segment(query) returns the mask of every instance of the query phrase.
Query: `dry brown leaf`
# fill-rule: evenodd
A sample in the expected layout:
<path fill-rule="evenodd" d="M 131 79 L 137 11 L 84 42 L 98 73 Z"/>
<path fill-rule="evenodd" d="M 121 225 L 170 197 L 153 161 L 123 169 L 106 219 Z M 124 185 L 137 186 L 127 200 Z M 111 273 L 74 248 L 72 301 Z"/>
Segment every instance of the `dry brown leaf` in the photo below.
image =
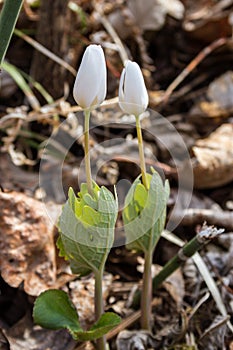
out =
<path fill-rule="evenodd" d="M 23 170 L 22 168 L 15 165 L 13 163 L 8 153 L 0 153 L 0 180 L 1 186 L 5 189 L 12 190 L 21 189 L 26 190 L 31 192 L 35 189 L 38 184 L 38 176 L 35 172 L 31 172 Z"/>
<path fill-rule="evenodd" d="M 186 8 L 185 19 L 183 23 L 183 27 L 189 34 L 190 38 L 206 42 L 211 42 L 215 40 L 220 37 L 225 37 L 231 35 L 231 27 L 228 20 L 228 17 L 231 10 L 229 5 L 233 6 L 232 5 L 231 1 L 221 1 L 208 0 L 204 1 L 186 1 Z"/>
<path fill-rule="evenodd" d="M 226 124 L 228 123 L 222 125 L 208 137 L 204 139 L 198 140 L 193 148 L 193 152 L 196 158 L 196 161 L 193 168 L 194 174 L 194 182 L 195 188 L 203 189 L 206 188 L 213 188 L 227 184 L 233 180 L 233 124 Z"/>
<path fill-rule="evenodd" d="M 119 333 L 119 334 L 116 341 L 117 349 L 118 350 L 123 350 L 138 349 L 142 350 L 151 349 L 156 349 L 160 348 L 160 341 L 149 332 L 145 330 L 140 330 L 132 331 L 124 330 Z"/>
<path fill-rule="evenodd" d="M 37 295 L 44 290 L 53 287 L 56 278 L 55 249 L 53 237 L 53 232 L 54 228 L 52 222 L 48 217 L 45 211 L 42 203 L 22 193 L 14 192 L 6 193 L 0 192 L 0 264 L 1 274 L 4 280 L 12 287 L 17 287 L 24 282 L 24 290 L 31 295 Z"/>
<path fill-rule="evenodd" d="M 68 331 L 63 329 L 61 330 L 52 331 L 47 329 L 44 329 L 38 326 L 33 324 L 31 316 L 28 312 L 26 315 L 10 328 L 6 329 L 5 332 L 10 344 L 10 350 L 65 350 L 63 349 L 69 350 L 73 349 L 75 343 Z"/>
<path fill-rule="evenodd" d="M 209 86 L 207 91 L 207 95 L 209 99 L 213 103 L 217 104 L 218 108 L 227 109 L 229 109 L 233 107 L 233 71 L 227 71 L 214 80 L 213 81 Z"/>

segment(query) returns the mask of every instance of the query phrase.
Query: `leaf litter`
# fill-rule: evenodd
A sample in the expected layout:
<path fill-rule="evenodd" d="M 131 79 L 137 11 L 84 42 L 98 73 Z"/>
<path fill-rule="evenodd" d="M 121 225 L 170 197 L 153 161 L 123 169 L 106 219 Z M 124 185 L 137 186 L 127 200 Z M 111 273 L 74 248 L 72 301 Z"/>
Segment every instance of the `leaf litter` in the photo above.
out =
<path fill-rule="evenodd" d="M 175 231 L 176 235 L 185 241 L 194 236 L 197 227 L 205 221 L 226 229 L 226 233 L 201 251 L 201 258 L 211 279 L 218 291 L 213 299 L 210 288 L 191 258 L 156 291 L 153 302 L 153 336 L 140 331 L 138 322 L 140 315 L 129 302 L 135 286 L 140 286 L 140 259 L 122 247 L 115 247 L 111 252 L 107 266 L 105 304 L 107 310 L 116 310 L 123 318 L 121 328 L 109 335 L 111 349 L 149 348 L 160 349 L 233 349 L 233 340 L 228 325 L 233 314 L 232 231 L 233 224 L 231 203 L 233 199 L 232 182 L 233 167 L 232 154 L 232 49 L 230 15 L 232 8 L 232 1 L 209 1 L 204 2 L 178 1 L 166 2 L 172 9 L 156 1 L 158 21 L 151 21 L 155 13 L 153 9 L 139 26 L 131 14 L 137 8 L 119 1 L 98 1 L 107 20 L 115 29 L 131 57 L 142 62 L 151 98 L 151 105 L 176 126 L 184 138 L 192 157 L 195 182 L 195 191 L 191 207 L 183 212 L 182 204 L 179 209 L 184 219 Z M 90 348 L 92 344 L 76 345 L 65 331 L 48 332 L 33 325 L 30 314 L 35 295 L 44 289 L 60 287 L 69 292 L 75 305 L 80 309 L 83 322 L 91 321 L 91 305 L 93 282 L 92 276 L 77 281 L 63 260 L 57 256 L 55 245 L 56 230 L 41 209 L 39 200 L 34 198 L 38 190 L 38 164 L 41 156 L 39 134 L 46 138 L 60 124 L 56 120 L 56 115 L 66 119 L 79 109 L 67 100 L 68 93 L 52 104 L 42 104 L 33 110 L 22 107 L 24 103 L 15 83 L 4 73 L 2 79 L 0 128 L 1 136 L 0 173 L 1 187 L 0 235 L 1 253 L 0 307 L 1 347 L 13 350 L 25 348 L 29 350 Z M 111 109 L 101 110 L 95 117 L 92 133 L 93 158 L 103 161 L 98 177 L 99 183 L 111 187 L 122 179 L 134 180 L 139 173 L 136 149 L 131 141 L 135 135 L 134 127 L 121 122 L 99 127 L 103 120 L 115 113 L 122 117 L 114 102 Z M 177 189 L 177 171 L 169 154 L 160 143 L 145 132 L 147 166 L 155 165 L 164 172 L 171 182 L 173 194 Z M 105 28 L 105 41 L 112 97 L 117 89 L 117 75 L 120 71 L 121 61 L 116 50 L 111 45 L 114 38 Z M 75 167 L 79 167 L 82 154 L 82 140 L 79 138 L 65 163 L 63 178 L 66 189 L 69 183 L 76 183 Z M 176 247 L 163 238 L 154 257 L 155 266 L 165 264 L 177 251 Z M 85 0 L 79 2 L 85 9 L 90 32 L 97 38 L 103 28 L 95 13 L 98 9 L 89 5 Z M 121 142 L 103 147 L 99 144 L 113 136 L 122 138 Z M 59 198 L 51 190 L 49 199 L 54 202 L 55 212 L 60 210 Z M 70 123 L 64 132 L 74 138 L 77 123 Z M 149 118 L 144 118 L 145 129 L 157 128 Z M 45 188 L 40 189 L 44 200 L 50 184 L 48 179 Z M 176 140 L 171 134 L 166 138 L 174 147 Z M 14 109 L 13 96 L 18 96 L 18 110 Z M 121 216 L 119 215 L 117 235 L 121 235 Z M 175 202 L 172 198 L 168 206 L 170 211 Z M 175 43 L 167 48 L 168 38 Z M 140 5 L 135 14 L 140 19 Z M 8 60 L 12 63 L 12 54 L 9 50 Z M 176 80 L 184 69 L 185 74 Z M 123 18 L 123 24 L 116 23 Z M 13 62 L 17 66 L 17 56 Z M 128 31 L 122 30 L 124 25 Z M 150 156 L 151 152 L 156 158 Z"/>

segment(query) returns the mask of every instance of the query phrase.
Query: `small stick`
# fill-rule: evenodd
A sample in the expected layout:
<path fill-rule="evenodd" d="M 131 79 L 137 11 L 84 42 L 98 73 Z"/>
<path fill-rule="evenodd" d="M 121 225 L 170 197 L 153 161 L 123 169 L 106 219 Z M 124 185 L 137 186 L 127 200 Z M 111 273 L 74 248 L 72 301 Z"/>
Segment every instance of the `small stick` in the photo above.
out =
<path fill-rule="evenodd" d="M 96 4 L 95 5 L 96 14 L 98 17 L 98 19 L 102 24 L 105 28 L 109 35 L 110 35 L 117 46 L 120 58 L 121 58 L 123 65 L 124 63 L 124 62 L 128 60 L 128 55 L 122 42 L 120 38 L 115 30 L 104 14 L 100 6 Z"/>
<path fill-rule="evenodd" d="M 189 209 L 177 211 L 174 215 L 174 220 L 178 220 L 182 222 L 183 225 L 195 225 L 201 222 L 206 221 L 211 225 L 215 225 L 217 226 L 222 224 L 220 223 L 224 223 L 224 227 L 229 230 L 233 230 L 233 212 L 231 211 L 216 210 L 210 209 L 188 208 Z"/>
<path fill-rule="evenodd" d="M 40 52 L 44 55 L 48 57 L 52 60 L 60 65 L 67 70 L 74 76 L 78 75 L 77 74 L 77 72 L 75 68 L 74 68 L 64 60 L 49 50 L 41 44 L 27 35 L 21 31 L 15 28 L 14 33 L 16 35 L 25 41 L 30 45 Z"/>
<path fill-rule="evenodd" d="M 203 49 L 198 53 L 198 54 L 185 68 L 175 79 L 168 87 L 163 97 L 163 103 L 167 103 L 168 100 L 172 93 L 183 80 L 203 61 L 204 57 L 205 58 L 211 53 L 218 48 L 226 44 L 229 40 L 228 38 L 219 38 Z"/>

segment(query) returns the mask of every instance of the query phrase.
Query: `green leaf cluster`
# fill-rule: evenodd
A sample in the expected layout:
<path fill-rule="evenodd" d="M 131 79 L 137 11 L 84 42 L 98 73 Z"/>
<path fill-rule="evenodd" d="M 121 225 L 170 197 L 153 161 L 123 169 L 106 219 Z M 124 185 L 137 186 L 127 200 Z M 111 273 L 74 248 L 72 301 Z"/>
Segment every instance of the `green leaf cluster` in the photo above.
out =
<path fill-rule="evenodd" d="M 101 188 L 93 182 L 93 195 L 88 194 L 87 184 L 82 184 L 80 192 L 76 196 L 72 188 L 69 189 L 68 199 L 64 206 L 60 217 L 59 224 L 60 235 L 57 244 L 60 251 L 60 255 L 64 257 L 70 261 L 71 268 L 73 273 L 82 276 L 89 274 L 91 272 L 99 271 L 104 265 L 114 240 L 114 230 L 118 209 L 117 200 L 110 191 L 103 186 Z"/>
<path fill-rule="evenodd" d="M 80 325 L 79 321 L 79 317 L 76 311 L 75 307 L 65 292 L 60 290 L 49 290 L 40 294 L 36 300 L 34 305 L 33 314 L 34 321 L 39 325 L 45 328 L 56 330 L 64 328 L 68 329 L 74 339 L 80 341 L 94 340 L 99 338 L 106 334 L 107 332 L 120 323 L 120 317 L 115 314 L 110 312 L 103 314 L 97 322 L 88 330 L 83 330 Z"/>
<path fill-rule="evenodd" d="M 126 235 L 126 242 L 128 249 L 133 249 L 139 251 L 146 252 L 155 248 L 165 224 L 166 216 L 166 206 L 170 190 L 168 181 L 166 180 L 164 184 L 159 174 L 152 168 L 152 174 L 146 174 L 149 187 L 148 191 L 141 182 L 140 175 L 133 183 L 126 197 L 125 203 L 125 207 L 123 211 L 123 215 L 124 227 Z"/>

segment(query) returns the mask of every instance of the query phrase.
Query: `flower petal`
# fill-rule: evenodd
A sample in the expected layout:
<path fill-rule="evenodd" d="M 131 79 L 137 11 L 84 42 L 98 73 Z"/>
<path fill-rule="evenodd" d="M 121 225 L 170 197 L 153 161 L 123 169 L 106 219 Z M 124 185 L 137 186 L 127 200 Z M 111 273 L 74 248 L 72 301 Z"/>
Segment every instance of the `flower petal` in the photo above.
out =
<path fill-rule="evenodd" d="M 99 105 L 104 99 L 106 95 L 106 65 L 104 55 L 102 48 L 98 45 L 89 45 L 85 51 L 78 71 L 74 86 L 73 93 L 75 101 L 83 108 L 89 108 L 97 103 Z"/>
<path fill-rule="evenodd" d="M 142 73 L 137 63 L 131 61 L 127 61 L 124 69 L 122 73 L 120 81 L 119 94 L 119 102 L 120 106 L 124 112 L 126 112 L 130 114 L 139 115 L 144 112 L 148 105 L 148 94 L 145 85 Z"/>

